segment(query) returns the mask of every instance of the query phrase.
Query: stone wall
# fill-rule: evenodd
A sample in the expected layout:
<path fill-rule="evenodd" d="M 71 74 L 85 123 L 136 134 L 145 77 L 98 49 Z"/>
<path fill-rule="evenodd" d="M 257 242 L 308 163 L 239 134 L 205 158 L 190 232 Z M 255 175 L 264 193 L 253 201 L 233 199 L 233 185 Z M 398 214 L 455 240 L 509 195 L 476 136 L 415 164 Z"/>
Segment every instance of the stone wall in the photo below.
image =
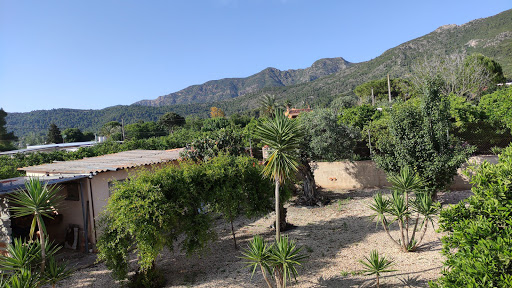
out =
<path fill-rule="evenodd" d="M 0 254 L 4 255 L 6 254 L 6 250 L 7 244 L 11 243 L 11 225 L 10 214 L 8 208 L 8 202 L 6 198 L 1 196 L 0 201 Z"/>
<path fill-rule="evenodd" d="M 327 189 L 345 189 L 378 188 L 388 187 L 390 185 L 386 180 L 386 176 L 383 170 L 377 168 L 375 163 L 369 159 L 365 161 L 359 161 L 321 162 L 311 163 L 314 170 L 315 180 L 318 185 Z M 492 155 L 473 156 L 458 170 L 458 174 L 454 177 L 454 181 L 449 188 L 453 190 L 467 190 L 471 189 L 471 185 L 467 176 L 463 175 L 462 171 L 473 163 L 478 165 L 484 161 L 493 163 L 497 163 L 499 157 Z"/>

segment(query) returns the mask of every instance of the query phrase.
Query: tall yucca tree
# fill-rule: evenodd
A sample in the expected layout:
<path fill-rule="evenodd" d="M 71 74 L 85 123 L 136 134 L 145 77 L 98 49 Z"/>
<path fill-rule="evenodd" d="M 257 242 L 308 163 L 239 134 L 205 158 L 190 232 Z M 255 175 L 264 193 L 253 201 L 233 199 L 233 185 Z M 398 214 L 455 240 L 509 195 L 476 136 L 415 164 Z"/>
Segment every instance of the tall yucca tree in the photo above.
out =
<path fill-rule="evenodd" d="M 60 200 L 60 198 L 57 194 L 61 187 L 47 185 L 47 183 L 43 184 L 39 178 L 30 178 L 25 184 L 25 189 L 20 189 L 10 197 L 10 200 L 13 204 L 10 209 L 13 214 L 13 217 L 20 217 L 33 215 L 32 224 L 30 230 L 30 239 L 33 239 L 36 224 L 39 230 L 39 239 L 41 246 L 41 272 L 44 272 L 45 267 L 46 255 L 45 242 L 46 228 L 44 224 L 43 217 L 53 218 L 55 208 Z"/>
<path fill-rule="evenodd" d="M 266 121 L 257 126 L 255 133 L 264 145 L 268 145 L 271 149 L 271 153 L 263 170 L 263 174 L 271 179 L 275 182 L 275 200 L 276 222 L 276 239 L 280 239 L 280 215 L 279 211 L 280 205 L 279 191 L 280 185 L 296 173 L 299 165 L 298 160 L 298 152 L 300 140 L 303 136 L 298 122 L 287 118 L 281 110 L 277 110 L 274 118 Z"/>

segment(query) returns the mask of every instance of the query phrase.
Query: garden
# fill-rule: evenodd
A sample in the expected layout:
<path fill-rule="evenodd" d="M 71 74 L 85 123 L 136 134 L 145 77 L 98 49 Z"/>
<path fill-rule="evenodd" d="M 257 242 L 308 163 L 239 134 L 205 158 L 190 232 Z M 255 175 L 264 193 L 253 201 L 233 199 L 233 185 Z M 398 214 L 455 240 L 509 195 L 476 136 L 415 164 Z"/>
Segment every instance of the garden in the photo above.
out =
<path fill-rule="evenodd" d="M 407 93 L 397 94 L 395 102 L 377 110 L 369 104 L 342 108 L 318 109 L 289 120 L 270 95 L 262 99 L 262 110 L 266 116 L 249 122 L 242 130 L 221 128 L 188 141 L 189 146 L 178 165 L 170 165 L 154 170 L 143 170 L 116 184 L 105 211 L 99 218 L 98 262 L 70 274 L 69 268 L 55 263 L 53 245 L 46 240 L 43 216 L 47 216 L 58 204 L 52 202 L 55 191 L 45 186 L 18 192 L 10 197 L 17 205 L 13 217 L 33 215 L 33 227 L 38 227 L 40 239 L 9 245 L 11 256 L 0 256 L 0 263 L 5 287 L 36 287 L 60 282 L 61 287 L 336 287 L 512 287 L 512 180 L 512 146 L 491 149 L 500 156 L 497 164 L 484 163 L 466 170 L 473 186 L 472 191 L 450 191 L 446 189 L 461 166 L 476 151 L 488 148 L 461 140 L 461 136 L 479 132 L 475 128 L 493 127 L 492 136 L 510 133 L 510 110 L 503 109 L 511 99 L 512 88 L 484 92 L 483 87 L 457 94 L 458 90 L 446 91 L 446 80 L 439 75 L 421 74 L 421 82 L 399 82 L 398 86 L 411 85 Z M 323 190 L 315 184 L 313 161 L 368 157 L 363 153 L 354 158 L 357 143 L 364 143 L 377 166 L 385 172 L 390 186 L 385 189 Z M 250 145 L 269 146 L 269 156 L 262 162 L 246 155 L 247 139 Z M 222 114 L 209 124 L 225 122 Z M 350 102 L 342 99 L 334 103 L 343 106 Z M 81 150 L 77 153 L 97 153 L 92 150 Z"/>

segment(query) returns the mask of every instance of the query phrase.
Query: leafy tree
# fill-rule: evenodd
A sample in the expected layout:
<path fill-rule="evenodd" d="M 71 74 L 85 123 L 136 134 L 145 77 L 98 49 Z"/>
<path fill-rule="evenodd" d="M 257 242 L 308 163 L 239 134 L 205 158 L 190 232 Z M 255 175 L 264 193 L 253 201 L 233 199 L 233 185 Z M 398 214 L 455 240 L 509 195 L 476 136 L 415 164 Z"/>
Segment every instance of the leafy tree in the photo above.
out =
<path fill-rule="evenodd" d="M 117 121 L 111 121 L 107 123 L 106 123 L 101 127 L 100 132 L 101 135 L 111 139 L 111 140 L 118 141 L 122 140 L 122 124 Z"/>
<path fill-rule="evenodd" d="M 168 112 L 161 116 L 158 121 L 158 124 L 165 128 L 169 131 L 173 132 L 176 127 L 180 127 L 186 124 L 185 123 L 185 118 L 178 114 L 173 112 Z"/>
<path fill-rule="evenodd" d="M 512 87 L 509 87 L 484 96 L 480 100 L 479 106 L 482 110 L 489 118 L 491 120 L 503 124 L 512 130 Z"/>
<path fill-rule="evenodd" d="M 66 143 L 76 142 L 80 142 L 85 141 L 85 137 L 81 130 L 77 128 L 66 128 L 62 133 L 63 138 Z"/>
<path fill-rule="evenodd" d="M 437 191 L 445 188 L 452 180 L 457 170 L 467 159 L 473 150 L 473 147 L 464 147 L 461 142 L 448 136 L 451 126 L 448 102 L 440 94 L 439 82 L 435 80 L 428 80 L 421 99 L 420 108 L 410 101 L 400 105 L 394 105 L 390 113 L 389 128 L 389 135 L 378 140 L 376 144 L 376 152 L 373 157 L 379 167 L 388 173 L 397 173 L 403 168 L 408 167 L 423 177 L 426 188 L 431 191 L 432 197 L 436 197 Z"/>
<path fill-rule="evenodd" d="M 190 144 L 190 149 L 183 152 L 181 156 L 195 161 L 205 161 L 215 157 L 221 154 L 226 154 L 234 156 L 244 155 L 245 151 L 245 147 L 243 141 L 243 136 L 240 131 L 229 129 L 222 129 L 216 132 L 194 139 Z"/>
<path fill-rule="evenodd" d="M 219 129 L 227 128 L 231 126 L 230 120 L 220 117 L 216 117 L 218 118 L 213 118 L 205 119 L 202 123 L 201 131 L 209 132 L 214 131 L 221 130 Z"/>
<path fill-rule="evenodd" d="M 206 162 L 193 162 L 183 161 L 176 165 L 169 165 L 160 169 L 140 171 L 126 181 L 117 184 L 101 220 L 102 233 L 98 241 L 99 259 L 104 260 L 108 268 L 112 270 L 115 278 L 122 279 L 127 276 L 129 250 L 134 247 L 138 257 L 139 275 L 149 281 L 154 270 L 155 259 L 165 246 L 171 249 L 178 247 L 190 254 L 203 248 L 214 238 L 212 213 L 205 213 L 209 211 L 219 212 L 230 222 L 239 215 L 254 216 L 268 211 L 271 206 L 271 183 L 261 176 L 261 167 L 255 163 L 254 159 L 224 155 Z"/>
<path fill-rule="evenodd" d="M 213 118 L 221 117 L 225 117 L 225 113 L 224 112 L 221 108 L 215 107 L 211 107 L 210 110 L 210 117 Z"/>
<path fill-rule="evenodd" d="M 62 137 L 60 129 L 53 123 L 51 124 L 50 124 L 47 135 L 47 142 L 49 143 L 53 143 L 57 144 L 59 143 L 63 143 L 63 137 Z"/>
<path fill-rule="evenodd" d="M 485 68 L 489 74 L 491 78 L 491 86 L 496 87 L 496 84 L 506 82 L 506 78 L 504 77 L 502 68 L 500 64 L 493 59 L 485 56 L 479 53 L 476 53 L 466 57 L 465 64 L 469 66 L 472 62 L 476 62 Z M 493 89 L 492 87 L 488 87 L 489 88 Z"/>
<path fill-rule="evenodd" d="M 453 55 L 442 57 L 438 56 L 413 65 L 412 81 L 417 89 L 421 90 L 425 79 L 432 79 L 437 78 L 441 80 L 439 89 L 442 94 L 447 95 L 453 93 L 458 96 L 464 97 L 467 99 L 477 99 L 487 90 L 494 87 L 496 83 L 493 81 L 502 81 L 503 77 L 500 65 L 492 59 L 479 55 L 475 55 L 468 57 L 463 54 L 453 54 Z"/>
<path fill-rule="evenodd" d="M 376 120 L 380 117 L 382 113 L 372 106 L 367 104 L 362 104 L 364 105 L 357 106 L 343 110 L 339 118 L 339 122 L 354 127 L 359 128 L 361 132 L 364 127 L 368 125 L 372 120 Z"/>
<path fill-rule="evenodd" d="M 362 102 L 367 103 L 372 103 L 371 94 L 372 96 L 372 88 L 373 90 L 373 94 L 376 100 L 380 102 L 383 101 L 388 101 L 388 88 L 387 77 L 380 79 L 367 82 L 358 86 L 354 89 L 354 93 L 359 97 Z M 397 98 L 405 100 L 413 95 L 413 91 L 412 86 L 408 80 L 398 78 L 390 79 L 391 92 L 392 100 Z"/>
<path fill-rule="evenodd" d="M 471 179 L 473 196 L 455 205 L 442 210 L 440 217 L 440 229 L 449 233 L 442 238 L 443 246 L 442 252 L 446 257 L 444 264 L 447 269 L 442 270 L 443 276 L 434 282 L 430 283 L 431 287 L 512 287 L 512 281 L 512 227 L 512 185 L 510 178 L 512 171 L 512 146 L 508 146 L 502 153 L 497 164 L 483 163 L 478 167 L 471 167 Z"/>
<path fill-rule="evenodd" d="M 276 239 L 280 239 L 281 220 L 280 213 L 281 209 L 279 187 L 297 171 L 299 164 L 297 161 L 298 156 L 297 154 L 302 136 L 301 128 L 296 121 L 288 119 L 281 111 L 278 110 L 274 118 L 263 122 L 256 128 L 256 137 L 261 139 L 262 144 L 267 145 L 272 149 L 263 172 L 265 176 L 271 178 L 275 184 L 275 201 L 276 223 Z M 285 224 L 285 219 L 283 219 Z"/>
<path fill-rule="evenodd" d="M 317 200 L 316 186 L 312 169 L 309 163 L 313 160 L 323 160 L 332 161 L 350 158 L 355 144 L 356 137 L 358 137 L 357 131 L 343 124 L 339 124 L 337 117 L 331 109 L 317 109 L 308 113 L 301 114 L 298 119 L 304 132 L 300 148 L 300 162 L 299 173 L 303 182 L 304 201 L 306 205 L 312 205 L 316 204 Z"/>
<path fill-rule="evenodd" d="M 213 158 L 204 164 L 207 179 L 211 184 L 209 192 L 212 196 L 209 201 L 213 210 L 222 214 L 223 216 L 230 224 L 235 247 L 237 249 L 237 245 L 233 222 L 238 216 L 244 215 L 248 218 L 261 215 L 272 210 L 272 183 L 266 179 L 261 178 L 262 167 L 256 163 L 256 159 L 245 157 L 237 157 L 222 155 L 221 156 Z"/>
<path fill-rule="evenodd" d="M 356 106 L 358 103 L 359 99 L 356 95 L 352 94 L 348 94 L 350 95 L 341 95 L 337 98 L 336 98 L 331 102 L 330 107 L 332 109 L 337 113 L 342 110 Z"/>
<path fill-rule="evenodd" d="M 11 142 L 17 140 L 17 138 L 14 134 L 13 132 L 7 132 L 6 128 L 5 127 L 6 123 L 5 118 L 7 114 L 1 107 L 0 110 L 0 151 L 4 151 L 11 150 L 15 149 Z"/>
<path fill-rule="evenodd" d="M 154 137 L 158 137 L 163 136 L 167 134 L 164 130 L 162 126 L 153 121 L 147 122 L 142 121 L 137 123 L 126 125 L 125 131 L 126 135 L 126 139 L 132 140 L 143 139 Z"/>
<path fill-rule="evenodd" d="M 140 171 L 137 175 L 122 183 L 118 183 L 108 202 L 105 212 L 100 222 L 102 233 L 98 240 L 99 259 L 104 260 L 108 268 L 113 271 L 113 276 L 118 279 L 124 279 L 127 275 L 129 249 L 135 246 L 140 272 L 144 274 L 153 269 L 155 259 L 164 247 L 173 248 L 178 238 L 183 237 L 181 248 L 189 254 L 204 247 L 213 238 L 210 215 L 201 212 L 208 196 L 204 177 L 202 166 L 183 162 L 178 166 L 170 165 L 161 169 L 149 171 Z"/>

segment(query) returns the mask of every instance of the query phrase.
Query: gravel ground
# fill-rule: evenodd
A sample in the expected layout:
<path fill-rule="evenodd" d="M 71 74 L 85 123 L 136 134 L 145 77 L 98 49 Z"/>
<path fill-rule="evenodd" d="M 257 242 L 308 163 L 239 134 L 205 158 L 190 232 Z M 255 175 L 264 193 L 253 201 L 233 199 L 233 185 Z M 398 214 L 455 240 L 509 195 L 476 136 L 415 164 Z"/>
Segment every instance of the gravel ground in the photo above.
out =
<path fill-rule="evenodd" d="M 381 279 L 381 287 L 428 287 L 428 281 L 439 277 L 442 266 L 443 257 L 440 253 L 442 234 L 436 233 L 430 225 L 418 252 L 408 253 L 400 252 L 389 239 L 383 229 L 370 220 L 371 211 L 368 207 L 372 196 L 377 190 L 323 192 L 323 195 L 332 201 L 327 206 L 311 208 L 289 205 L 287 220 L 296 227 L 284 233 L 304 247 L 304 252 L 309 255 L 308 261 L 300 268 L 297 282 L 291 282 L 289 287 L 373 287 L 375 283 L 373 276 L 364 276 L 357 272 L 363 268 L 358 261 L 369 254 L 372 249 L 378 249 L 379 253 L 391 258 L 396 262 L 394 267 L 397 271 L 385 274 Z M 167 282 L 166 287 L 267 287 L 259 271 L 251 278 L 249 270 L 240 258 L 241 252 L 234 247 L 229 224 L 219 223 L 217 228 L 218 240 L 212 243 L 202 255 L 187 257 L 179 251 L 163 251 L 157 262 L 157 266 L 163 273 Z M 123 283 L 115 282 L 104 264 L 100 263 L 75 272 L 72 277 L 60 283 L 59 287 L 123 287 Z M 270 241 L 274 234 L 271 228 L 273 213 L 267 216 L 259 219 L 239 219 L 235 224 L 237 240 L 241 247 L 246 247 L 248 241 L 253 235 L 260 234 Z M 471 195 L 471 191 L 456 191 L 448 193 L 440 193 L 439 199 L 443 206 L 455 203 Z M 396 228 L 391 234 L 397 236 Z"/>

